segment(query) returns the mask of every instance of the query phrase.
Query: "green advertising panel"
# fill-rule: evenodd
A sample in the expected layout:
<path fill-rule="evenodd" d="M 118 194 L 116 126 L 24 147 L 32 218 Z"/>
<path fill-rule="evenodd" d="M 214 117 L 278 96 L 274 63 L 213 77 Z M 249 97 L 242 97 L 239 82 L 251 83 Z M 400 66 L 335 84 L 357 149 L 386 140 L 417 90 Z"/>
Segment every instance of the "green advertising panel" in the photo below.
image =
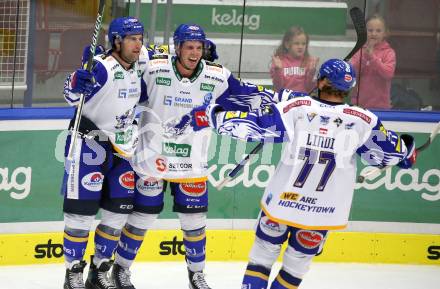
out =
<path fill-rule="evenodd" d="M 62 156 L 64 151 L 65 132 L 57 130 L 37 131 L 1 131 L 0 136 L 1 150 L 0 165 L 0 223 L 44 221 L 62 221 L 62 197 L 59 193 L 63 174 Z M 426 151 L 420 154 L 415 168 L 407 170 L 393 169 L 363 184 L 358 184 L 354 198 L 350 220 L 355 221 L 409 222 L 420 223 L 440 223 L 440 166 L 439 162 L 440 142 L 438 138 Z M 214 136 L 211 143 L 209 170 L 209 217 L 221 219 L 255 219 L 259 210 L 258 204 L 264 188 L 275 170 L 275 165 L 280 157 L 281 145 L 267 145 L 251 165 L 245 167 L 241 174 L 222 191 L 216 191 L 213 185 L 218 184 L 226 174 L 255 144 L 247 144 L 234 141 L 226 137 Z M 174 214 L 170 212 L 172 207 L 169 194 L 167 194 L 166 207 L 161 218 L 176 218 Z M 428 138 L 428 133 L 414 133 L 417 142 L 421 144 Z M 360 161 L 358 173 L 364 168 Z"/>
<path fill-rule="evenodd" d="M 273 34 L 283 34 L 287 28 L 294 25 L 303 27 L 309 34 L 318 35 L 345 35 L 346 31 L 346 23 L 347 7 L 345 3 L 325 3 L 318 6 L 317 4 L 298 1 L 273 1 L 269 3 L 272 5 L 265 5 L 261 2 L 253 3 L 253 1 L 248 1 L 243 18 L 243 5 L 238 1 L 230 3 L 226 1 L 174 1 L 172 8 L 172 31 L 181 23 L 194 23 L 202 26 L 207 33 L 225 33 L 240 34 L 244 24 L 244 34 L 264 35 Z M 166 14 L 166 4 L 162 3 L 157 6 L 157 18 L 156 29 L 162 32 L 165 26 Z M 142 3 L 140 7 L 140 17 L 142 22 L 148 25 L 151 15 L 151 1 L 141 1 L 150 3 Z M 135 5 L 133 2 L 128 7 L 131 15 L 135 15 Z"/>

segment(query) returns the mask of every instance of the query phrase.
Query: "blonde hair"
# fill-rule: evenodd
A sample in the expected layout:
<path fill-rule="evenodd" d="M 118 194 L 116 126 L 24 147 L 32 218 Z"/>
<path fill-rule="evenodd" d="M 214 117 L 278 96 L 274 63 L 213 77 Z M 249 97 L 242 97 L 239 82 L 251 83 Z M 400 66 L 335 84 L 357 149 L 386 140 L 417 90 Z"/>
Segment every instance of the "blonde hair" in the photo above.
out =
<path fill-rule="evenodd" d="M 382 22 L 382 23 L 384 27 L 385 36 L 389 35 L 388 34 L 388 30 L 385 19 L 381 16 L 378 14 L 374 14 L 370 16 L 366 19 L 366 23 L 367 23 L 373 20 L 377 20 L 381 22 Z"/>
<path fill-rule="evenodd" d="M 281 43 L 275 51 L 275 56 L 280 56 L 284 55 L 288 53 L 288 49 L 285 47 L 291 42 L 293 38 L 299 35 L 305 35 L 306 39 L 306 48 L 305 50 L 303 63 L 301 64 L 302 66 L 306 63 L 308 62 L 310 56 L 309 53 L 308 49 L 309 45 L 309 37 L 306 33 L 302 27 L 296 26 L 292 26 L 286 31 L 284 35 Z"/>

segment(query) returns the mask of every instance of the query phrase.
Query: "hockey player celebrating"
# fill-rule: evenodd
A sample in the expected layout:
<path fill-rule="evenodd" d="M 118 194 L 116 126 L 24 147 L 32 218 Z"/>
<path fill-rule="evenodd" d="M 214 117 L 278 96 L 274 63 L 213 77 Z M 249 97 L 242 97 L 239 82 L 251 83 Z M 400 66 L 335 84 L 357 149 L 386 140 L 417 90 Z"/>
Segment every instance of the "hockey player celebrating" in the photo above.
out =
<path fill-rule="evenodd" d="M 166 186 L 169 184 L 174 200 L 173 210 L 177 213 L 180 220 L 186 254 L 186 263 L 188 268 L 190 289 L 209 289 L 204 277 L 206 236 L 205 231 L 208 202 L 207 173 L 208 163 L 208 150 L 211 134 L 210 130 L 198 130 L 208 125 L 204 111 L 208 104 L 216 102 L 230 109 L 245 111 L 259 107 L 263 98 L 269 100 L 272 93 L 254 85 L 242 83 L 233 76 L 230 71 L 221 65 L 203 60 L 203 51 L 206 40 L 205 33 L 199 25 L 182 24 L 176 30 L 173 37 L 176 55 L 158 54 L 152 56 L 144 73 L 145 89 L 148 98 L 139 123 L 139 140 L 133 160 L 133 167 L 136 173 L 135 204 L 134 212 L 130 215 L 124 228 L 116 251 L 114 267 L 126 276 L 124 284 L 115 279 L 118 289 L 134 289 L 129 279 L 129 271 L 146 233 L 163 209 Z"/>
<path fill-rule="evenodd" d="M 78 138 L 76 141 L 73 162 L 66 161 L 63 186 L 64 196 L 64 254 L 66 266 L 64 289 L 115 289 L 114 285 L 108 278 L 107 274 L 112 264 L 110 260 L 117 245 L 122 228 L 126 221 L 127 216 L 133 208 L 134 174 L 131 166 L 126 158 L 133 154 L 135 143 L 134 106 L 139 102 L 141 94 L 141 77 L 138 61 L 140 55 L 147 50 L 142 49 L 144 29 L 143 25 L 135 18 L 131 17 L 114 18 L 109 27 L 108 38 L 112 48 L 107 52 L 94 57 L 94 65 L 91 73 L 84 69 L 78 69 L 68 77 L 65 84 L 64 95 L 69 104 L 75 106 L 79 103 L 79 94 L 84 94 L 85 98 Z M 91 262 L 87 280 L 84 285 L 83 270 L 87 263 L 83 260 L 90 229 L 100 207 L 102 216 L 101 220 L 95 231 L 95 252 Z M 71 142 L 71 136 L 67 137 L 66 154 Z"/>
<path fill-rule="evenodd" d="M 409 135 L 399 135 L 384 128 L 379 118 L 369 111 L 358 107 L 348 105 L 343 102 L 355 84 L 355 72 L 349 63 L 334 58 L 325 62 L 321 67 L 319 73 L 317 98 L 308 96 L 296 97 L 272 106 L 270 111 L 255 111 L 246 115 L 232 111 L 227 111 L 219 105 L 210 105 L 207 110 L 210 125 L 220 134 L 248 141 L 265 141 L 286 142 L 279 164 L 263 195 L 255 238 L 242 284 L 243 289 L 264 289 L 268 287 L 268 280 L 272 266 L 280 253 L 281 245 L 287 241 L 287 248 L 284 253 L 282 268 L 271 285 L 271 289 L 298 288 L 313 258 L 322 249 L 329 230 L 346 228 L 354 190 L 356 171 L 356 153 L 371 165 L 380 166 L 398 165 L 402 168 L 409 168 L 415 162 L 416 152 L 413 138 Z"/>

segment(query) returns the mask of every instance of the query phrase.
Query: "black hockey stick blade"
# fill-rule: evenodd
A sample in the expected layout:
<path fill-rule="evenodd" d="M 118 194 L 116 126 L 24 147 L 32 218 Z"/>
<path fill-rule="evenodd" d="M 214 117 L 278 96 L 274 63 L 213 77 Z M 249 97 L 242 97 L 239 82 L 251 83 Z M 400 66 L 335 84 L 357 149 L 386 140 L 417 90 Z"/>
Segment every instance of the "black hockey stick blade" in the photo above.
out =
<path fill-rule="evenodd" d="M 263 147 L 264 142 L 260 142 L 257 146 L 254 147 L 250 153 L 246 155 L 234 169 L 230 171 L 226 177 L 215 187 L 219 190 L 220 190 L 231 180 L 236 176 L 241 169 L 245 166 L 248 161 L 252 156 L 257 154 Z"/>
<path fill-rule="evenodd" d="M 357 7 L 353 7 L 350 11 L 350 16 L 355 29 L 357 38 L 356 43 L 352 50 L 349 53 L 344 59 L 346 61 L 352 58 L 355 53 L 361 49 L 366 42 L 367 40 L 367 33 L 364 13 L 363 13 L 361 9 Z"/>

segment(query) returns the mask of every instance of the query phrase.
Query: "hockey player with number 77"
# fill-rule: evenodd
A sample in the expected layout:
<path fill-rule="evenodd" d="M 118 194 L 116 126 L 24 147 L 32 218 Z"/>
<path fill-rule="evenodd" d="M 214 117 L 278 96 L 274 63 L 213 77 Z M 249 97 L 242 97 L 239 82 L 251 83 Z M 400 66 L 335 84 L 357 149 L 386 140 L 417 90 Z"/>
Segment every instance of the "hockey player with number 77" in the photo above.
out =
<path fill-rule="evenodd" d="M 219 105 L 210 105 L 206 110 L 210 125 L 217 133 L 248 141 L 286 142 L 276 171 L 268 185 L 261 200 L 261 210 L 258 220 L 255 238 L 242 284 L 242 289 L 264 289 L 268 287 L 268 279 L 273 265 L 280 253 L 282 244 L 287 241 L 287 247 L 284 253 L 282 267 L 270 287 L 272 289 L 298 288 L 314 256 L 322 249 L 329 230 L 342 229 L 347 225 L 353 195 L 356 176 L 356 153 L 370 165 L 379 167 L 397 165 L 402 168 L 410 168 L 417 158 L 413 136 L 404 134 L 399 137 L 395 132 L 385 129 L 378 117 L 368 110 L 346 104 L 345 99 L 355 84 L 355 73 L 350 63 L 337 59 L 330 59 L 322 64 L 318 77 L 318 97 L 300 96 L 272 105 L 271 109 L 266 111 L 256 110 L 246 115 L 233 111 L 226 111 Z M 281 91 L 281 93 L 292 93 L 289 91 Z"/>

